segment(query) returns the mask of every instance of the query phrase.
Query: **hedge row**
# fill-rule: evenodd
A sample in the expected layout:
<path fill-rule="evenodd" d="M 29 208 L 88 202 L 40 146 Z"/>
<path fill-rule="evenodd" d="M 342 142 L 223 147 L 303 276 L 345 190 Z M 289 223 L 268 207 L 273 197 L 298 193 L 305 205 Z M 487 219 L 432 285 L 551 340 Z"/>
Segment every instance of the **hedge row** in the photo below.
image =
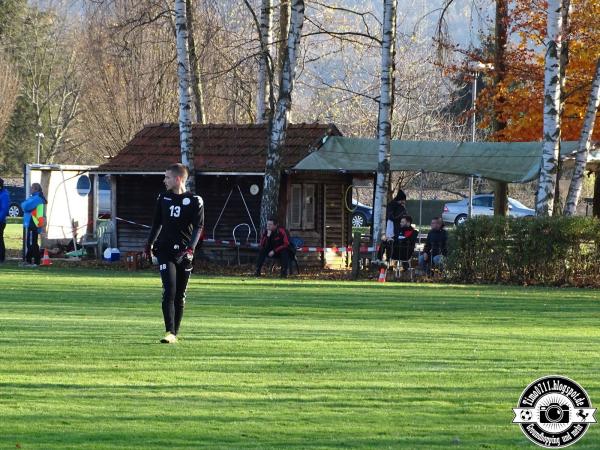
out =
<path fill-rule="evenodd" d="M 447 275 L 451 280 L 469 283 L 497 283 L 590 286 L 600 287 L 600 220 L 580 217 L 528 218 L 477 217 L 457 227 L 450 233 Z"/>

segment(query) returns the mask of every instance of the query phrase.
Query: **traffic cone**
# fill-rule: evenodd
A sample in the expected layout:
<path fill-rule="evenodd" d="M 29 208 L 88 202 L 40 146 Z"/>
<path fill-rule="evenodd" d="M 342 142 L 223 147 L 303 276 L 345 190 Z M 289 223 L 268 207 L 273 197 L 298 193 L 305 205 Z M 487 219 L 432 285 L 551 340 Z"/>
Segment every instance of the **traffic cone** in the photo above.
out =
<path fill-rule="evenodd" d="M 49 256 L 48 251 L 47 249 L 44 249 L 44 252 L 43 257 L 41 261 L 41 266 L 48 266 L 52 265 L 52 262 Z"/>
<path fill-rule="evenodd" d="M 386 268 L 381 268 L 380 271 L 379 275 L 378 282 L 385 283 L 386 281 Z"/>

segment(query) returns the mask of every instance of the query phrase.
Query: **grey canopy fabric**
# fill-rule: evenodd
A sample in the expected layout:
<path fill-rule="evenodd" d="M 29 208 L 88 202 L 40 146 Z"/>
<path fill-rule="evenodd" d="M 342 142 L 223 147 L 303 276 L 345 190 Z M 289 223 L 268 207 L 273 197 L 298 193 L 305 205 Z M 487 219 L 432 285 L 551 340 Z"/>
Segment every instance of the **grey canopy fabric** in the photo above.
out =
<path fill-rule="evenodd" d="M 540 168 L 542 149 L 542 142 L 474 142 L 393 141 L 391 145 L 391 171 L 422 171 L 482 177 L 494 180 L 515 183 L 523 183 L 537 179 Z M 354 138 L 330 136 L 322 146 L 299 162 L 293 169 L 297 170 L 320 171 L 339 171 L 353 173 L 371 173 L 376 171 L 378 144 L 376 139 Z M 562 141 L 561 156 L 569 154 L 576 150 L 578 143 Z"/>

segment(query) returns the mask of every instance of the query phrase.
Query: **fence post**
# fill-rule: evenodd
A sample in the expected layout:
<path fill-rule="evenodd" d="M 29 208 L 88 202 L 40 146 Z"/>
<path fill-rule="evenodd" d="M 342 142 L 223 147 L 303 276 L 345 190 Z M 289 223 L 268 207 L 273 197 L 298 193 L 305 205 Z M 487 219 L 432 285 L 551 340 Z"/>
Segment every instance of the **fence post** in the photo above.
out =
<path fill-rule="evenodd" d="M 353 235 L 352 252 L 352 266 L 351 279 L 356 280 L 359 274 L 360 260 L 361 233 L 356 231 Z"/>

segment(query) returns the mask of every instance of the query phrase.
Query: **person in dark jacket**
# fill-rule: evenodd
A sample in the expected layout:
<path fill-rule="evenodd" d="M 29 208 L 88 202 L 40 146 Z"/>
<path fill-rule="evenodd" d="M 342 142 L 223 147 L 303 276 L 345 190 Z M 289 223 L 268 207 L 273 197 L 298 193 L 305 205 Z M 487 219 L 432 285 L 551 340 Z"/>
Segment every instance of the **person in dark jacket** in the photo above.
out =
<path fill-rule="evenodd" d="M 401 220 L 399 230 L 396 230 L 395 234 L 393 258 L 397 260 L 402 261 L 403 269 L 408 270 L 410 266 L 409 262 L 413 255 L 417 240 L 418 234 L 418 230 L 415 229 L 412 224 L 413 218 L 406 214 Z"/>
<path fill-rule="evenodd" d="M 400 189 L 392 201 L 389 202 L 386 208 L 386 220 L 387 222 L 386 233 L 389 228 L 390 221 L 396 231 L 398 231 L 400 227 L 400 222 L 402 218 L 408 215 L 406 208 L 406 201 L 407 197 L 403 190 Z"/>
<path fill-rule="evenodd" d="M 439 217 L 435 217 L 431 223 L 431 229 L 427 236 L 423 252 L 419 257 L 419 265 L 426 273 L 433 267 L 441 267 L 443 264 L 443 260 L 447 255 L 447 233 L 444 227 L 443 220 Z"/>
<path fill-rule="evenodd" d="M 287 277 L 290 262 L 292 258 L 288 233 L 284 228 L 279 226 L 276 218 L 270 218 L 267 222 L 267 229 L 262 233 L 260 244 L 261 245 L 256 265 L 256 269 L 255 276 L 261 276 L 261 269 L 267 257 L 280 259 L 281 267 L 281 277 Z"/>
<path fill-rule="evenodd" d="M 156 201 L 152 225 L 144 251 L 149 260 L 154 253 L 158 260 L 160 274 L 163 287 L 162 298 L 162 307 L 165 329 L 165 335 L 159 342 L 166 344 L 173 344 L 177 342 L 180 327 L 185 308 L 187 287 L 193 268 L 193 260 L 196 247 L 200 241 L 204 227 L 204 203 L 202 198 L 186 190 L 186 181 L 189 175 L 187 167 L 178 163 L 170 166 L 166 169 L 163 182 L 166 188 L 165 192 L 159 194 Z"/>
<path fill-rule="evenodd" d="M 6 225 L 6 217 L 8 216 L 9 206 L 9 196 L 8 192 L 4 187 L 4 180 L 0 177 L 0 263 L 5 262 L 5 253 L 4 232 Z"/>
<path fill-rule="evenodd" d="M 373 263 L 377 265 L 381 265 L 385 263 L 383 259 L 385 254 L 387 262 L 392 258 L 397 237 L 400 232 L 402 218 L 408 215 L 405 205 L 406 205 L 406 195 L 403 190 L 400 189 L 392 201 L 389 202 L 386 207 L 386 229 L 385 234 L 382 238 L 381 244 L 378 251 L 377 258 Z"/>

